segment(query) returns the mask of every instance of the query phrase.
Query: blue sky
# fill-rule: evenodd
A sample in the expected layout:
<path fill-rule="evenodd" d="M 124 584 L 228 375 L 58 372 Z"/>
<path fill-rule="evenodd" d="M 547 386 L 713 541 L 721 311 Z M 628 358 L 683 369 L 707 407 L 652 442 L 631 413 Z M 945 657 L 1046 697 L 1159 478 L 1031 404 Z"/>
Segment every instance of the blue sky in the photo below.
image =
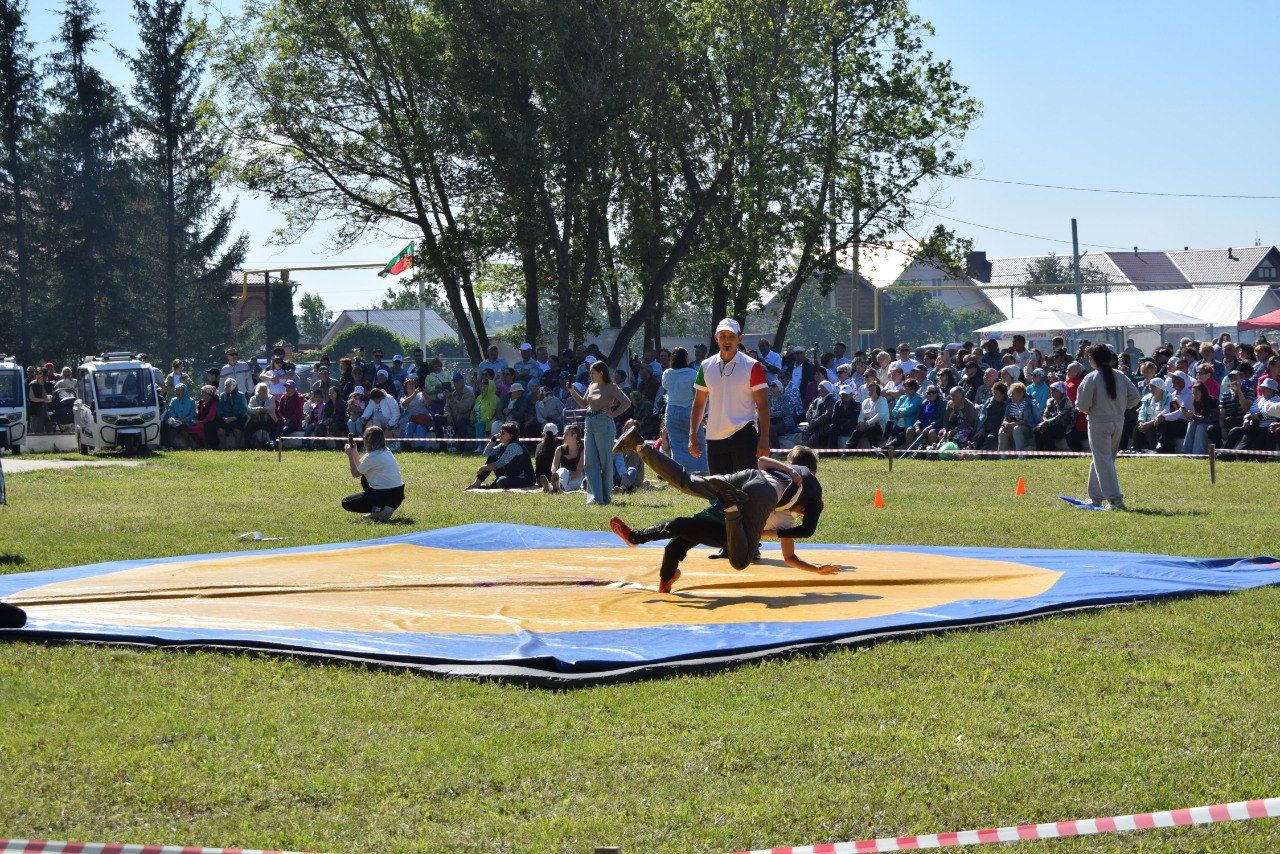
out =
<path fill-rule="evenodd" d="M 955 75 L 983 102 L 983 113 L 961 148 L 978 177 L 1074 186 L 1188 193 L 1279 195 L 1273 125 L 1280 103 L 1268 40 L 1280 16 L 1273 0 L 1127 2 L 1080 0 L 1066 5 L 1029 0 L 913 0 L 913 10 L 935 24 L 934 53 L 953 62 Z M 1190 199 L 1095 194 L 1009 186 L 955 179 L 937 186 L 938 216 L 922 218 L 921 232 L 941 221 L 993 256 L 1069 251 L 1070 233 L 1070 219 L 1076 216 L 1085 247 L 1161 249 L 1280 243 L 1279 201 Z M 386 261 L 404 241 L 371 242 L 334 255 L 323 231 L 308 235 L 298 244 L 278 248 L 267 241 L 281 219 L 265 202 L 245 193 L 229 192 L 238 202 L 238 227 L 251 235 L 250 265 L 265 266 Z M 306 291 L 317 292 L 335 309 L 369 306 L 387 286 L 373 272 L 298 273 Z M 104 44 L 130 51 L 137 45 L 128 0 L 99 0 Z M 43 53 L 58 27 L 58 0 L 30 0 L 31 36 Z M 131 85 L 122 65 L 105 45 L 99 52 L 99 67 L 122 88 Z M 235 8 L 235 0 L 214 0 L 212 11 Z M 1022 236 L 965 224 L 959 220 L 1032 236 Z"/>

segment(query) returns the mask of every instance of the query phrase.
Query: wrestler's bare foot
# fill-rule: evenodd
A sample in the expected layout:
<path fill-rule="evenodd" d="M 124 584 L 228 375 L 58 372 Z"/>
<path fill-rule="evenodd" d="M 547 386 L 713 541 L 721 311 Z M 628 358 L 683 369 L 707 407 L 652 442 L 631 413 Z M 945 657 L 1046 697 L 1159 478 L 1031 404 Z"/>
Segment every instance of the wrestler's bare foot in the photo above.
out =
<path fill-rule="evenodd" d="M 671 594 L 673 583 L 680 578 L 681 574 L 680 570 L 677 569 L 671 579 L 660 580 L 658 591 L 663 594 Z"/>
<path fill-rule="evenodd" d="M 613 532 L 628 545 L 633 547 L 639 544 L 635 541 L 634 532 L 624 521 L 617 517 L 613 517 L 610 521 L 610 527 Z"/>

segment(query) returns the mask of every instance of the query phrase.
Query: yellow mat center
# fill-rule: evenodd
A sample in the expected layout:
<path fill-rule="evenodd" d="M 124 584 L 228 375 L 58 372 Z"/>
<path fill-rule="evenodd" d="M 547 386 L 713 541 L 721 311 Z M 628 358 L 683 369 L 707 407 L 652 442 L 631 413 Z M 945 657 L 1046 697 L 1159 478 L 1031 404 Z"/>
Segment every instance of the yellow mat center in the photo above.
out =
<path fill-rule="evenodd" d="M 1046 592 L 1060 576 L 1059 572 L 1008 562 L 894 551 L 802 550 L 807 561 L 844 566 L 839 575 L 821 576 L 786 567 L 776 552 L 766 552 L 764 560 L 740 572 L 696 549 L 685 561 L 675 594 L 657 593 L 660 549 L 537 549 L 481 552 L 390 544 L 291 554 L 246 554 L 209 560 L 168 562 L 30 589 L 8 600 L 26 609 L 32 619 L 115 625 L 264 630 L 313 629 L 351 631 L 487 634 L 625 629 L 673 625 L 849 620 L 936 607 L 959 600 L 1026 598 Z"/>

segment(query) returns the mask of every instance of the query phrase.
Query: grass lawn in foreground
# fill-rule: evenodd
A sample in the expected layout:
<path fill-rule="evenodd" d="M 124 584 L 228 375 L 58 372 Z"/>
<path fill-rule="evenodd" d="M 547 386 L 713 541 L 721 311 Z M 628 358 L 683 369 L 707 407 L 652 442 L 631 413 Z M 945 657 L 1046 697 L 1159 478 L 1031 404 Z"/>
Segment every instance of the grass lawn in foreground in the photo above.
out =
<path fill-rule="evenodd" d="M 1280 590 L 1266 589 L 1227 596 L 1203 597 L 748 665 L 714 674 L 557 692 L 265 658 L 12 643 L 0 647 L 0 836 L 350 851 L 586 851 L 596 844 L 620 844 L 626 851 L 729 850 L 1105 815 L 1279 795 L 1280 703 L 1276 695 Z M 109 560 L 341 541 L 478 521 L 505 521 L 601 530 L 614 512 L 642 524 L 696 508 L 694 501 L 661 489 L 622 497 L 613 508 L 583 507 L 579 496 L 462 495 L 478 459 L 419 453 L 400 457 L 410 491 L 398 525 L 373 529 L 336 509 L 352 484 L 337 453 L 187 453 L 153 457 L 145 467 L 61 470 L 9 475 L 10 506 L 0 510 L 0 571 L 25 571 Z M 1055 498 L 1059 492 L 1081 495 L 1088 461 L 898 462 L 890 475 L 882 460 L 822 461 L 828 506 L 819 541 L 1092 548 L 1214 556 L 1276 554 L 1277 466 L 1225 463 L 1211 487 L 1205 463 L 1162 459 L 1119 462 L 1131 514 L 1074 512 Z M 1274 850 L 1280 847 L 1280 823 L 1254 822 L 1037 844 L 1067 850 Z M 249 529 L 288 539 L 259 547 L 233 540 Z M 1026 475 L 1030 495 L 1013 498 L 1016 476 Z M 869 506 L 877 485 L 885 491 L 886 510 Z"/>

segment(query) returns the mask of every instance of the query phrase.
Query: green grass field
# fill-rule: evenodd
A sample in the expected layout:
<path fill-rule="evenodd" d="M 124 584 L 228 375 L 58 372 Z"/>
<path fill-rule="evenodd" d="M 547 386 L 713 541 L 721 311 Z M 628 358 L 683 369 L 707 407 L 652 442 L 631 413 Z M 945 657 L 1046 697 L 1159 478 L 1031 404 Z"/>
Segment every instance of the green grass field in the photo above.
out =
<path fill-rule="evenodd" d="M 1279 795 L 1280 706 L 1275 687 L 1280 648 L 1280 590 L 1266 589 L 1228 596 L 1196 598 L 755 664 L 711 674 L 560 692 L 256 657 L 13 643 L 0 645 L 0 836 L 345 851 L 589 851 L 593 845 L 621 845 L 625 851 L 722 851 L 1103 815 Z M 488 519 L 600 529 L 611 513 L 566 496 L 463 496 L 475 458 L 408 454 L 401 459 L 410 489 L 399 527 L 375 529 L 335 509 L 350 485 L 337 454 L 290 452 L 279 463 L 273 454 L 171 454 L 142 466 L 10 474 L 8 506 L 0 509 L 0 571 L 27 571 L 99 561 L 239 549 L 233 535 L 256 529 L 301 546 Z M 1194 555 L 1276 554 L 1277 466 L 1224 463 L 1211 487 L 1205 463 L 1171 460 L 1120 461 L 1120 472 L 1133 513 L 1086 513 L 1059 506 L 1058 492 L 1082 494 L 1087 463 L 1073 460 L 944 463 L 850 460 L 823 465 L 828 501 L 820 541 L 1098 548 Z M 1025 845 L 1097 850 L 1259 851 L 1280 849 L 1280 822 L 1254 822 Z M 669 490 L 626 495 L 613 508 L 643 523 L 695 507 Z M 1014 499 L 1014 481 L 1026 475 L 1031 494 Z M 886 510 L 869 506 L 876 486 L 885 489 Z"/>

